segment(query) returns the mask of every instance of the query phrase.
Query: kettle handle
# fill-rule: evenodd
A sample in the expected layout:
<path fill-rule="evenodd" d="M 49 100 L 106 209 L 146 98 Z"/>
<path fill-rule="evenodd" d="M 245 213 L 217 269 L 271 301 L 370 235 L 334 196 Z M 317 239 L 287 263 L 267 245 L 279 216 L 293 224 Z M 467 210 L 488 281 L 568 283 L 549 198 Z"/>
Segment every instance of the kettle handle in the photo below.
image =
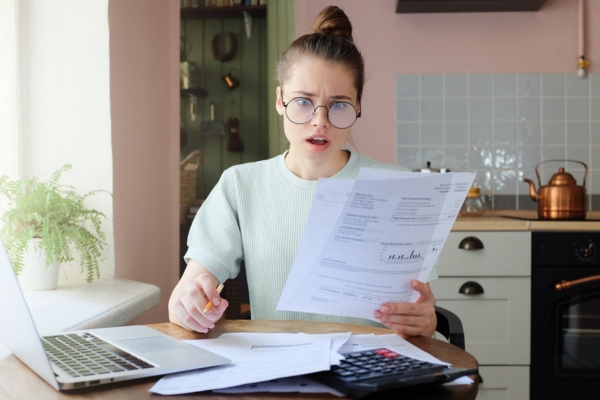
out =
<path fill-rule="evenodd" d="M 536 174 L 538 181 L 539 187 L 541 187 L 542 186 L 541 181 L 540 174 L 539 176 L 538 168 L 541 164 L 551 162 L 571 162 L 578 163 L 584 166 L 585 168 L 582 187 L 586 187 L 586 181 L 588 170 L 588 166 L 584 163 L 580 161 L 573 160 L 551 159 L 552 160 L 547 160 L 539 162 L 536 166 L 535 169 Z"/>

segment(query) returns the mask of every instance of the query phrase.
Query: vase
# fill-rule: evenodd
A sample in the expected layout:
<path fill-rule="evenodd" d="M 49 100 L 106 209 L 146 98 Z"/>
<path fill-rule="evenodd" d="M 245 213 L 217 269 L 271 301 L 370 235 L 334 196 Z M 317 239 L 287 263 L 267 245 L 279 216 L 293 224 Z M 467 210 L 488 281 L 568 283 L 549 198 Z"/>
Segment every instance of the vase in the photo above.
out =
<path fill-rule="evenodd" d="M 46 257 L 45 252 L 41 247 L 41 239 L 32 239 L 29 243 L 24 258 L 23 268 L 18 276 L 18 280 L 22 290 L 40 291 L 41 290 L 54 290 L 57 286 L 59 267 L 59 261 L 50 265 L 46 265 Z"/>

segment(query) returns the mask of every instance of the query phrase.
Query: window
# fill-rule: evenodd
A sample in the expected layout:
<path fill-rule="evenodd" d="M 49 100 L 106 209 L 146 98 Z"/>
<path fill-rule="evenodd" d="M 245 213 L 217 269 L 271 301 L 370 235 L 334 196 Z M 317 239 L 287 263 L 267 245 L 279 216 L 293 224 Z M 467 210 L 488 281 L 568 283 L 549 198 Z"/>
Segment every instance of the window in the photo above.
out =
<path fill-rule="evenodd" d="M 18 81 L 19 77 L 18 58 L 18 0 L 1 0 L 0 5 L 0 53 L 3 57 L 0 57 L 0 175 L 8 175 L 14 179 L 21 176 L 20 160 L 19 109 L 19 88 Z"/>

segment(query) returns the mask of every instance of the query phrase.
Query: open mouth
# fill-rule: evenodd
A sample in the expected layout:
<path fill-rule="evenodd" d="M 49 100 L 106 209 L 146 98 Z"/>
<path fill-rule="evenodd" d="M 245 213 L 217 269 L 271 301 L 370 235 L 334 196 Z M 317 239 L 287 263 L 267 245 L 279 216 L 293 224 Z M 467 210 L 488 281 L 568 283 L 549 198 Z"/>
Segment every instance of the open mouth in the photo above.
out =
<path fill-rule="evenodd" d="M 314 145 L 324 145 L 328 143 L 329 142 L 325 139 L 321 138 L 311 138 L 313 139 L 308 139 L 308 142 Z"/>

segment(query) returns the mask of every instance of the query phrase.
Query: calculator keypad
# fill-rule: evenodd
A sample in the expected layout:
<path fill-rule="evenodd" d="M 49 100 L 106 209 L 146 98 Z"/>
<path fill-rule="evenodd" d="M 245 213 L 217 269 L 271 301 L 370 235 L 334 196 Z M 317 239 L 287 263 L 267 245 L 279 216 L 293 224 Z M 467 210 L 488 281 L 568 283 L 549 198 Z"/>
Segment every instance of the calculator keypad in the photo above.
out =
<path fill-rule="evenodd" d="M 339 366 L 332 366 L 330 371 L 340 378 L 349 382 L 383 377 L 392 375 L 397 376 L 407 375 L 420 370 L 426 369 L 431 371 L 442 370 L 448 367 L 444 365 L 434 364 L 404 356 L 385 348 L 380 349 L 344 354 L 345 358 Z"/>

